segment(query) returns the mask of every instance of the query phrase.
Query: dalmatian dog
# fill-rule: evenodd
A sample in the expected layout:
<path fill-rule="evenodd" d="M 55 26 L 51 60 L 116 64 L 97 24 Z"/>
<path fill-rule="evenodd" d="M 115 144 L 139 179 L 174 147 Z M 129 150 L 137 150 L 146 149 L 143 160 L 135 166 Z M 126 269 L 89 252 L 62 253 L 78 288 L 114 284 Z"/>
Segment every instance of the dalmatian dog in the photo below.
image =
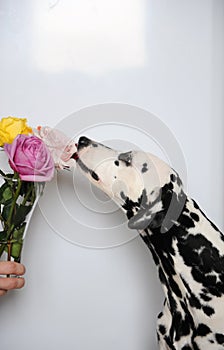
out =
<path fill-rule="evenodd" d="M 164 290 L 165 298 L 163 311 L 158 315 L 157 335 L 160 350 L 224 350 L 224 236 L 212 222 L 205 215 L 194 200 L 188 197 L 184 192 L 182 183 L 177 173 L 169 166 L 154 155 L 138 151 L 120 152 L 82 136 L 77 144 L 78 152 L 73 156 L 81 170 L 89 180 L 103 191 L 117 203 L 126 213 L 129 228 L 138 230 L 141 237 L 150 250 L 158 270 L 158 274 Z"/>

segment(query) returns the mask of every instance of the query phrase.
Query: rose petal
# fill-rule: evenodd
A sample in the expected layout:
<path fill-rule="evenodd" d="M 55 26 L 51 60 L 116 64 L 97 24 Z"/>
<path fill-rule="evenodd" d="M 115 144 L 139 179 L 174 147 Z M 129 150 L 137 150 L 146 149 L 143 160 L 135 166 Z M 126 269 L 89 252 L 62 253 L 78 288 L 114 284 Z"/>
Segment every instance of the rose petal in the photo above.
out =
<path fill-rule="evenodd" d="M 42 141 L 42 140 L 35 136 L 19 135 L 15 139 L 12 144 L 5 144 L 4 147 L 5 150 L 8 155 L 10 164 L 13 170 L 18 172 L 21 179 L 25 181 L 37 181 L 35 182 L 44 181 L 50 181 L 54 174 L 54 162 L 48 149 Z"/>

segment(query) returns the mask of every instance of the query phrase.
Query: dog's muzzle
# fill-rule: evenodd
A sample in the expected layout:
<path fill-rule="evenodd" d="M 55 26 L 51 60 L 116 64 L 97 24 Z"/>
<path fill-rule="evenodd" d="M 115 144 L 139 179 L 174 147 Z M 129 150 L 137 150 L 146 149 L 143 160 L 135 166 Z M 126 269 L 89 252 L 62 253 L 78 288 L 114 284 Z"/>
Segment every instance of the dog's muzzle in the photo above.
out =
<path fill-rule="evenodd" d="M 89 146 L 91 144 L 91 140 L 84 136 L 83 136 L 79 138 L 78 144 L 76 144 L 77 150 L 78 151 L 79 151 L 84 148 Z M 70 157 L 76 160 L 80 159 L 79 158 L 78 152 L 76 152 Z"/>

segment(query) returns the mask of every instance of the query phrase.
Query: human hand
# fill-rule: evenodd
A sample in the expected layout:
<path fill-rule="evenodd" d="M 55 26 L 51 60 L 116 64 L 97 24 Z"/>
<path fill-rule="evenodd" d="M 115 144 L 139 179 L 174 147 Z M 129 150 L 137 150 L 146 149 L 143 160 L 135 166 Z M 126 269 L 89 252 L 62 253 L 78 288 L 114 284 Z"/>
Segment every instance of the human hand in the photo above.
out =
<path fill-rule="evenodd" d="M 11 261 L 0 261 L 0 292 L 0 296 L 4 295 L 9 290 L 22 288 L 24 286 L 25 282 L 24 278 L 19 276 L 23 276 L 25 272 L 25 268 L 22 264 Z M 8 277 L 8 278 L 1 276 L 2 275 L 13 275 L 16 277 Z M 20 278 L 15 278 L 18 276 Z"/>

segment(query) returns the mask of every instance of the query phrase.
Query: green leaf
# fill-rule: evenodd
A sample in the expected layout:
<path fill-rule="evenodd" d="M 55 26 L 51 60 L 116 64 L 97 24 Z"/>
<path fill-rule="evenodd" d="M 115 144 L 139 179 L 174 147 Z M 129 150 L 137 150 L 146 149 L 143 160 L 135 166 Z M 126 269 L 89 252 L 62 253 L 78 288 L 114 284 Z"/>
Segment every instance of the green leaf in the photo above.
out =
<path fill-rule="evenodd" d="M 11 198 L 12 200 L 13 192 L 12 194 L 12 189 L 9 187 L 7 187 L 3 193 L 3 199 L 6 201 L 10 200 Z"/>
<path fill-rule="evenodd" d="M 6 240 L 7 236 L 7 232 L 5 231 L 0 231 L 0 242 L 3 241 L 4 242 Z"/>
<path fill-rule="evenodd" d="M 24 223 L 19 229 L 15 229 L 13 232 L 11 242 L 12 242 L 11 249 L 11 256 L 16 260 L 18 260 L 20 257 L 23 244 L 23 235 L 26 225 L 26 223 Z"/>
<path fill-rule="evenodd" d="M 5 204 L 10 200 L 12 200 L 14 193 L 14 188 L 17 184 L 16 183 L 11 181 L 12 180 L 5 180 L 5 182 L 0 188 L 0 204 Z"/>
<path fill-rule="evenodd" d="M 16 213 L 13 219 L 13 222 L 15 226 L 16 227 L 20 225 L 25 221 L 27 214 L 31 211 L 32 207 L 32 205 L 27 206 L 23 205 L 21 205 L 17 207 Z"/>
<path fill-rule="evenodd" d="M 13 201 L 13 196 L 12 198 L 6 201 L 5 202 L 3 205 L 4 206 L 11 206 L 11 205 Z"/>
<path fill-rule="evenodd" d="M 7 222 L 7 218 L 8 219 L 11 207 L 11 204 L 7 204 L 6 206 L 5 204 L 2 212 L 2 216 L 5 222 L 6 220 Z M 18 208 L 18 205 L 14 206 L 16 207 L 17 206 Z"/>
<path fill-rule="evenodd" d="M 13 232 L 12 236 L 13 240 L 18 240 L 18 241 L 23 239 L 23 235 L 26 225 L 26 223 L 24 223 L 19 229 L 15 229 Z"/>
<path fill-rule="evenodd" d="M 15 242 L 17 243 L 13 243 L 11 247 L 11 255 L 14 259 L 18 259 L 20 257 L 23 244 L 23 242 Z"/>
<path fill-rule="evenodd" d="M 9 186 L 7 182 L 5 182 L 0 188 L 0 203 L 3 204 L 4 204 L 4 193 L 5 191 Z"/>

